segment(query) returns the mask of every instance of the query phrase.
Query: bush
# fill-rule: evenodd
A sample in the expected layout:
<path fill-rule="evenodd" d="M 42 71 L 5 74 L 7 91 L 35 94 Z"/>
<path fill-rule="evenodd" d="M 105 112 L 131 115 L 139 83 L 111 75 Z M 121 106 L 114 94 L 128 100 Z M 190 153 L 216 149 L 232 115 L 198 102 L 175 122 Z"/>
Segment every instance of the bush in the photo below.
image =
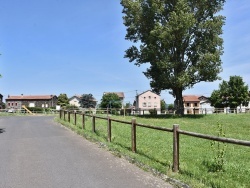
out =
<path fill-rule="evenodd" d="M 73 105 L 67 105 L 66 108 L 66 110 L 79 110 L 79 108 L 77 106 Z"/>
<path fill-rule="evenodd" d="M 150 115 L 157 115 L 157 110 L 155 109 L 150 109 L 149 111 Z"/>
<path fill-rule="evenodd" d="M 132 110 L 130 109 L 125 109 L 125 115 L 130 115 Z M 120 115 L 124 115 L 124 109 L 121 109 L 120 111 Z"/>

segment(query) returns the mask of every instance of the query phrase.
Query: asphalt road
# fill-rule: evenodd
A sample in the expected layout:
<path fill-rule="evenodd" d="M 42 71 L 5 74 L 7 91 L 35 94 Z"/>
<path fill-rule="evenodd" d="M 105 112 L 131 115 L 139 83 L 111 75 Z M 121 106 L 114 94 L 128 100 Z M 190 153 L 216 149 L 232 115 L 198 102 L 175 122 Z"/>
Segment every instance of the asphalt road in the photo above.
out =
<path fill-rule="evenodd" d="M 172 187 L 171 185 L 131 164 L 125 160 L 114 156 L 107 151 L 101 148 L 96 144 L 88 141 L 76 134 L 53 121 L 54 117 L 46 116 L 14 116 L 0 117 L 0 188 L 82 188 L 141 188 Z"/>

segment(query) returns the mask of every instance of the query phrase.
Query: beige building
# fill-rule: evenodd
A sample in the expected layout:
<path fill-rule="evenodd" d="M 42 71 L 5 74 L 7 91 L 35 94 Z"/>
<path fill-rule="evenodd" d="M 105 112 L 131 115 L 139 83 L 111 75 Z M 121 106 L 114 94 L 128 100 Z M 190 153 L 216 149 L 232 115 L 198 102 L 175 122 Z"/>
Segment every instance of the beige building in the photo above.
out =
<path fill-rule="evenodd" d="M 135 105 L 135 112 L 137 112 L 139 114 L 148 114 L 150 113 L 149 110 L 154 110 L 154 108 L 157 112 L 157 114 L 160 114 L 161 112 L 161 102 L 160 95 L 158 95 L 155 93 L 149 90 L 148 90 L 136 96 L 135 102 L 134 107 Z"/>
<path fill-rule="evenodd" d="M 184 110 L 184 114 L 197 114 L 201 113 L 199 112 L 200 106 L 200 101 L 199 97 L 201 96 L 191 95 L 183 95 Z"/>

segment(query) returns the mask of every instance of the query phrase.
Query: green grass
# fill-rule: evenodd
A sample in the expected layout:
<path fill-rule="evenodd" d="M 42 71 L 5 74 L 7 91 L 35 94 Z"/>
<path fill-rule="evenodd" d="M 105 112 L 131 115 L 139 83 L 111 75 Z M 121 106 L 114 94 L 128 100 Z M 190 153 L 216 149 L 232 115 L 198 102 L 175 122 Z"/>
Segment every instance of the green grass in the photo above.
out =
<path fill-rule="evenodd" d="M 104 144 L 117 155 L 127 156 L 130 160 L 146 170 L 149 170 L 157 174 L 164 174 L 172 178 L 177 179 L 193 187 L 209 187 L 220 188 L 249 187 L 250 167 L 250 148 L 231 144 L 226 144 L 223 171 L 213 172 L 214 159 L 216 156 L 216 150 L 214 151 L 211 146 L 211 141 L 183 135 L 180 135 L 180 169 L 179 173 L 172 173 L 172 163 L 173 137 L 172 133 L 165 132 L 139 127 L 137 127 L 137 153 L 131 152 L 131 126 L 126 124 L 112 122 L 112 139 L 111 144 L 107 142 L 107 120 L 96 119 L 96 133 L 92 133 L 91 118 L 87 116 L 86 121 L 85 130 L 81 129 L 81 117 L 77 115 L 77 126 L 58 119 L 60 123 L 64 124 L 85 137 Z M 218 123 L 222 124 L 226 137 L 231 138 L 245 140 L 250 140 L 250 114 L 215 114 L 204 116 L 186 116 L 182 117 L 170 116 L 158 116 L 157 118 L 145 116 L 146 117 L 135 117 L 137 123 L 172 128 L 174 124 L 179 124 L 181 130 L 183 130 L 217 136 L 218 134 Z M 113 119 L 117 119 L 131 121 L 132 117 L 112 116 Z M 73 116 L 71 116 L 71 122 L 73 122 Z"/>

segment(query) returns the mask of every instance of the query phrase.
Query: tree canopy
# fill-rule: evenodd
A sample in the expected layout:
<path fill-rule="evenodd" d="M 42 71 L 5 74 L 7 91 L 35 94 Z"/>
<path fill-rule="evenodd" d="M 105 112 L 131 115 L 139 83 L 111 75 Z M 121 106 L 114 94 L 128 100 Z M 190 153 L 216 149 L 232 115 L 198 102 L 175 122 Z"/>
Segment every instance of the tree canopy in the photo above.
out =
<path fill-rule="evenodd" d="M 58 97 L 58 102 L 56 103 L 62 107 L 67 107 L 65 106 L 69 105 L 69 100 L 67 96 L 67 94 L 60 94 Z"/>
<path fill-rule="evenodd" d="M 83 94 L 80 101 L 80 106 L 83 108 L 95 108 L 96 106 L 96 101 L 92 94 Z"/>
<path fill-rule="evenodd" d="M 213 81 L 219 79 L 218 75 L 222 70 L 221 61 L 220 57 L 223 52 L 222 26 L 224 25 L 224 17 L 217 13 L 222 10 L 225 0 L 134 0 L 120 0 L 123 7 L 124 18 L 124 24 L 127 28 L 127 32 L 125 39 L 136 43 L 126 50 L 125 57 L 138 66 L 145 63 L 150 65 L 144 73 L 147 78 L 150 79 L 150 86 L 155 92 L 159 93 L 163 90 L 170 90 L 170 93 L 176 98 L 175 105 L 178 114 L 183 114 L 184 112 L 182 93 L 185 89 L 193 87 L 197 83 L 204 81 Z"/>
<path fill-rule="evenodd" d="M 224 80 L 223 80 L 221 84 L 219 84 L 219 89 L 213 91 L 210 98 L 211 104 L 213 106 L 217 108 L 221 108 L 226 107 L 235 108 L 240 105 L 244 106 L 248 106 L 250 100 L 249 91 L 248 85 L 245 84 L 241 76 L 230 76 L 230 78 L 228 82 Z"/>
<path fill-rule="evenodd" d="M 116 93 L 107 93 L 103 95 L 101 101 L 100 107 L 103 108 L 120 108 L 122 107 L 122 103 L 120 98 L 119 97 Z"/>

